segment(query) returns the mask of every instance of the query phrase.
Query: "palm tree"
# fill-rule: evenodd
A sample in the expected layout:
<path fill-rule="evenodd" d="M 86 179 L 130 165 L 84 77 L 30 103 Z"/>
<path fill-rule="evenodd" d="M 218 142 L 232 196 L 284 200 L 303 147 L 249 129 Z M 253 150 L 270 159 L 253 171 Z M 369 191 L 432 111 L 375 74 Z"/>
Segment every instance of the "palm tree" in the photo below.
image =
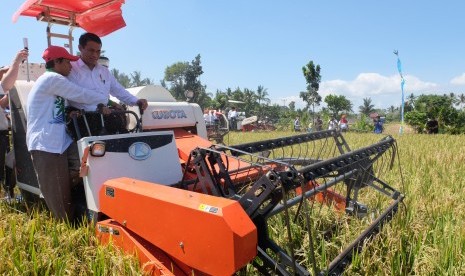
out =
<path fill-rule="evenodd" d="M 451 103 L 457 105 L 459 105 L 460 104 L 459 99 L 460 98 L 456 97 L 455 93 L 451 92 L 449 94 L 449 98 L 451 99 Z"/>
<path fill-rule="evenodd" d="M 242 101 L 246 102 L 245 103 L 244 107 L 242 108 L 245 109 L 240 111 L 245 111 L 247 115 L 250 115 L 252 110 L 254 110 L 255 106 L 257 105 L 256 100 L 257 100 L 257 96 L 254 91 L 253 91 L 249 89 L 245 88 L 243 94 L 244 95 Z"/>
<path fill-rule="evenodd" d="M 409 105 L 413 108 L 415 106 L 415 102 L 416 98 L 412 92 L 408 97 L 407 95 L 407 101 L 408 105 Z"/>
<path fill-rule="evenodd" d="M 269 95 L 267 91 L 267 89 L 260 85 L 259 85 L 256 92 L 256 97 L 259 105 L 261 105 L 261 103 L 262 101 L 268 104 L 270 103 L 270 99 L 266 97 Z"/>
<path fill-rule="evenodd" d="M 115 78 L 123 87 L 128 88 L 131 86 L 131 80 L 129 76 L 124 73 L 120 73 L 118 69 L 113 68 L 111 71 L 112 74 Z"/>
<path fill-rule="evenodd" d="M 458 95 L 458 102 L 461 106 L 462 110 L 465 103 L 465 96 L 462 92 L 462 94 Z"/>
<path fill-rule="evenodd" d="M 392 105 L 388 108 L 388 110 L 390 113 L 394 113 L 396 111 L 396 107 Z"/>
<path fill-rule="evenodd" d="M 220 109 L 224 110 L 227 106 L 228 102 L 228 97 L 226 93 L 219 90 L 217 90 L 214 98 L 213 101 L 214 106 L 212 106 L 216 109 Z"/>
<path fill-rule="evenodd" d="M 374 108 L 374 104 L 373 106 L 371 98 L 368 97 L 363 99 L 363 105 L 359 106 L 359 112 L 368 116 L 375 111 Z"/>

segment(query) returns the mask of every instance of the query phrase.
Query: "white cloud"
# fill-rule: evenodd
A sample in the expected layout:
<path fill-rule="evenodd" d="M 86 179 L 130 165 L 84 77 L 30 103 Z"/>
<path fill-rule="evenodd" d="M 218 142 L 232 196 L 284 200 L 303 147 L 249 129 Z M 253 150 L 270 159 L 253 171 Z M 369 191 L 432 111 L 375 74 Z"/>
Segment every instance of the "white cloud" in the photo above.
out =
<path fill-rule="evenodd" d="M 367 97 L 380 95 L 399 94 L 400 90 L 400 76 L 396 75 L 388 76 L 383 76 L 377 73 L 361 73 L 353 80 L 348 81 L 340 80 L 333 80 L 322 82 L 320 86 L 320 92 L 323 97 L 329 94 L 333 94 L 344 95 L 350 98 L 353 97 Z M 430 82 L 425 82 L 414 76 L 408 75 L 405 78 L 405 84 L 404 88 L 406 93 L 424 92 L 426 90 L 430 90 L 438 87 L 437 84 Z"/>
<path fill-rule="evenodd" d="M 450 81 L 450 84 L 455 85 L 465 85 L 465 73 L 462 74 L 462 75 L 455 77 Z"/>
<path fill-rule="evenodd" d="M 375 73 L 360 73 L 355 79 L 346 81 L 347 80 L 335 80 L 325 81 L 321 83 L 319 92 L 323 99 L 330 94 L 345 95 L 354 105 L 354 111 L 358 110 L 358 106 L 363 102 L 363 98 L 371 97 L 377 108 L 385 108 L 391 105 L 395 105 L 400 104 L 399 96 L 401 91 L 400 82 L 401 80 L 399 75 L 385 76 Z M 406 75 L 404 89 L 405 95 L 422 93 L 436 89 L 440 86 L 436 83 L 423 81 L 416 77 L 411 75 Z"/>
<path fill-rule="evenodd" d="M 320 83 L 319 93 L 323 99 L 330 94 L 345 95 L 353 104 L 353 110 L 358 113 L 358 108 L 363 102 L 363 98 L 370 97 L 376 108 L 386 108 L 392 105 L 397 106 L 401 104 L 401 89 L 400 84 L 401 80 L 399 75 L 385 76 L 375 73 L 360 73 L 354 80 L 340 80 L 340 79 L 324 81 Z M 423 81 L 412 75 L 406 75 L 404 89 L 405 97 L 412 93 L 416 95 L 436 90 L 442 90 L 442 86 L 432 82 Z M 272 102 L 280 105 L 287 105 L 292 101 L 296 102 L 296 108 L 302 108 L 306 105 L 298 95 L 294 95 L 275 99 L 272 99 Z M 323 100 L 320 107 L 326 106 Z M 463 76 L 463 84 L 465 84 L 465 73 Z"/>

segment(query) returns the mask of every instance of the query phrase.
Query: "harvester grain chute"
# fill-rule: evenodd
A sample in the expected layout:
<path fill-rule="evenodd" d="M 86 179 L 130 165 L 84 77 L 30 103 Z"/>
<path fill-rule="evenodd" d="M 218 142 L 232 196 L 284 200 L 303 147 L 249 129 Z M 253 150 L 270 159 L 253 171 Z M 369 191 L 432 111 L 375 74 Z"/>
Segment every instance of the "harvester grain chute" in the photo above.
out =
<path fill-rule="evenodd" d="M 150 94 L 148 109 L 142 113 L 137 107 L 129 108 L 126 129 L 113 134 L 90 131 L 93 135 L 83 135 L 91 126 L 77 131 L 86 207 L 90 218 L 96 222 L 96 232 L 102 243 L 111 242 L 131 254 L 136 253 L 145 270 L 155 275 L 231 275 L 235 273 L 275 275 L 338 275 L 351 262 L 351 258 L 374 233 L 396 213 L 405 196 L 382 179 L 393 165 L 396 152 L 396 142 L 390 135 L 371 145 L 351 150 L 341 133 L 333 130 L 302 134 L 230 146 L 213 144 L 209 141 L 202 110 L 196 103 L 177 102 L 163 87 L 146 86 L 134 88 L 133 92 Z M 26 99 L 34 81 L 18 81 L 11 93 L 13 139 L 17 163 L 17 184 L 28 197 L 40 197 L 40 192 L 24 142 Z M 48 1 L 26 1 L 17 14 L 34 16 L 51 24 L 63 22 L 77 28 L 80 23 L 76 19 L 89 14 L 82 11 L 63 11 L 84 1 Z M 99 4 L 91 10 L 110 8 L 121 24 L 120 8 L 123 1 L 86 1 L 86 5 L 94 2 Z M 99 29 L 99 24 L 85 27 Z M 104 125 L 101 115 L 97 114 L 98 120 Z M 63 8 L 65 2 L 73 3 Z"/>

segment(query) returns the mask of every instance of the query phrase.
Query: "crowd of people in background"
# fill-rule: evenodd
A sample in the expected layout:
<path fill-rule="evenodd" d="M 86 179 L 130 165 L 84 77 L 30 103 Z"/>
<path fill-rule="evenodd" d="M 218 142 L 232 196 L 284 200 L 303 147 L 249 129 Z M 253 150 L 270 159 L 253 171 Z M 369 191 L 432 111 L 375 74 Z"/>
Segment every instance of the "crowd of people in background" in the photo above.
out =
<path fill-rule="evenodd" d="M 204 120 L 207 126 L 209 126 L 218 125 L 220 118 L 221 117 L 223 113 L 222 113 L 221 109 L 217 110 L 210 109 L 204 109 Z"/>
<path fill-rule="evenodd" d="M 342 114 L 339 120 L 336 119 L 336 116 L 331 116 L 329 120 L 325 125 L 327 126 L 327 130 L 339 130 L 344 132 L 349 130 L 349 122 L 348 118 L 346 114 Z M 317 115 L 315 119 L 310 121 L 306 130 L 309 132 L 318 131 L 322 131 L 324 124 L 322 119 L 320 115 Z M 372 131 L 378 134 L 383 133 L 384 129 L 384 117 L 377 116 L 373 118 L 372 125 Z M 293 130 L 297 132 L 302 131 L 301 121 L 298 115 L 293 122 Z M 430 119 L 427 123 L 434 126 L 434 121 Z M 433 131 L 437 131 L 437 127 L 430 127 Z"/>

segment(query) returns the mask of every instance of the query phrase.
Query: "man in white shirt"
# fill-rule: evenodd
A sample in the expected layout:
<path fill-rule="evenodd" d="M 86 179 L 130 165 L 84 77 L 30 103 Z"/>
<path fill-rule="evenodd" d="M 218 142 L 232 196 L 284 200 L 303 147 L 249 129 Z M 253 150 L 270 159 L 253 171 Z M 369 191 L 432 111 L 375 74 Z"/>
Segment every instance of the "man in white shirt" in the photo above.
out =
<path fill-rule="evenodd" d="M 232 107 L 230 111 L 229 109 L 228 116 L 229 123 L 230 129 L 231 130 L 236 130 L 237 128 L 237 119 L 238 115 L 235 107 Z"/>
<path fill-rule="evenodd" d="M 338 122 L 334 117 L 333 115 L 328 123 L 328 130 L 330 130 L 337 129 L 338 123 Z"/>
<path fill-rule="evenodd" d="M 301 127 L 300 120 L 299 116 L 297 116 L 294 122 L 294 131 L 299 132 L 301 131 Z"/>
<path fill-rule="evenodd" d="M 69 75 L 72 69 L 70 61 L 77 61 L 79 57 L 70 55 L 64 47 L 50 46 L 43 53 L 47 71 L 41 76 L 37 80 L 28 96 L 27 107 L 27 128 L 26 139 L 28 150 L 30 151 L 35 172 L 39 183 L 39 187 L 49 209 L 57 219 L 74 219 L 74 207 L 71 200 L 71 185 L 69 169 L 79 167 L 79 164 L 70 163 L 73 161 L 79 163 L 76 143 L 72 143 L 72 138 L 67 134 L 65 123 L 65 98 L 75 102 L 90 105 L 94 103 L 106 103 L 109 99 L 104 93 L 79 86 L 69 81 L 65 76 Z"/>
<path fill-rule="evenodd" d="M 3 96 L 0 97 L 0 178 L 3 182 L 3 186 L 6 192 L 6 196 L 10 198 L 14 197 L 14 184 L 11 180 L 12 169 L 5 167 L 5 158 L 10 146 L 9 135 L 9 125 L 4 109 L 9 105 L 8 92 L 13 86 L 17 78 L 21 62 L 28 58 L 28 51 L 24 49 L 17 53 L 10 67 L 4 67 L 0 68 L 0 92 Z"/>
<path fill-rule="evenodd" d="M 80 36 L 79 43 L 80 59 L 71 63 L 73 69 L 68 77 L 69 80 L 74 83 L 85 88 L 97 90 L 107 98 L 105 105 L 108 103 L 115 104 L 109 101 L 109 96 L 111 95 L 117 98 L 124 103 L 132 106 L 135 105 L 139 105 L 144 111 L 147 106 L 147 101 L 144 99 L 139 99 L 126 90 L 115 78 L 111 73 L 107 67 L 103 66 L 98 63 L 101 53 L 102 43 L 100 38 L 96 35 L 92 33 L 86 33 Z M 85 103 L 80 103 L 75 101 L 69 100 L 69 104 L 74 107 L 88 111 L 95 111 L 95 106 L 100 103 L 95 100 L 89 104 Z M 104 113 L 108 114 L 109 110 L 105 108 Z"/>

